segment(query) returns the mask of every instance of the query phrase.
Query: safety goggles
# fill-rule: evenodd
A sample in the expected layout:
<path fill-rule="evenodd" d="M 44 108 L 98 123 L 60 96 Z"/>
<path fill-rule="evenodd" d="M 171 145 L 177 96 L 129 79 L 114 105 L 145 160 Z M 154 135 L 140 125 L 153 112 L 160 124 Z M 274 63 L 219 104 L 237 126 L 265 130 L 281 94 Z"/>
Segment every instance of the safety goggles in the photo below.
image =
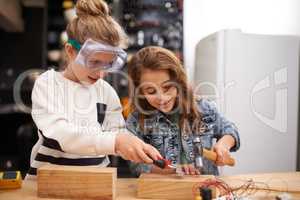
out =
<path fill-rule="evenodd" d="M 91 39 L 87 39 L 83 45 L 82 46 L 75 40 L 69 39 L 68 42 L 69 43 L 75 48 L 79 51 L 75 59 L 75 63 L 79 64 L 90 69 L 96 69 L 108 71 L 114 71 L 118 70 L 122 68 L 126 62 L 127 58 L 127 55 L 125 51 L 118 47 L 116 47 L 97 42 Z"/>

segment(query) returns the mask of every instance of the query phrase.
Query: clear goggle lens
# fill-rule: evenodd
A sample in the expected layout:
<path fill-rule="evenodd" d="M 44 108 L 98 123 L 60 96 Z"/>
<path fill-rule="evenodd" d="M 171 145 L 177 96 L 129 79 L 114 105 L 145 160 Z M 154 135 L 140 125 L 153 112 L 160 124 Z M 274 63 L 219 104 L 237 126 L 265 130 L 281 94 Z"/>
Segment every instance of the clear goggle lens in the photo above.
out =
<path fill-rule="evenodd" d="M 91 69 L 98 69 L 110 71 L 118 70 L 122 68 L 126 62 L 127 56 L 126 52 L 120 48 L 107 45 L 88 39 L 81 48 L 75 60 L 75 64 L 76 63 Z"/>

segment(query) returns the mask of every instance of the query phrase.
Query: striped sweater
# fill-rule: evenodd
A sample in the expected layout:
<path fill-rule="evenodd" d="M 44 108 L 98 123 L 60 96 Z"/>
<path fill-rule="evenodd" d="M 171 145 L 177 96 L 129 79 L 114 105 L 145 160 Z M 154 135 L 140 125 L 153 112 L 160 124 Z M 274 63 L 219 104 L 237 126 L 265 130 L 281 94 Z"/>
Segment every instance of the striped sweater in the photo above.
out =
<path fill-rule="evenodd" d="M 115 154 L 115 138 L 117 133 L 125 131 L 125 123 L 123 118 L 121 105 L 118 96 L 115 91 L 108 83 L 101 79 L 91 85 L 85 85 L 77 83 L 67 79 L 59 72 L 53 70 L 49 70 L 39 76 L 35 83 L 32 93 L 32 117 L 38 129 L 39 138 L 32 150 L 31 156 L 30 167 L 26 178 L 34 178 L 38 168 L 48 163 L 60 165 L 95 166 L 104 167 L 109 164 L 109 160 L 107 156 Z"/>

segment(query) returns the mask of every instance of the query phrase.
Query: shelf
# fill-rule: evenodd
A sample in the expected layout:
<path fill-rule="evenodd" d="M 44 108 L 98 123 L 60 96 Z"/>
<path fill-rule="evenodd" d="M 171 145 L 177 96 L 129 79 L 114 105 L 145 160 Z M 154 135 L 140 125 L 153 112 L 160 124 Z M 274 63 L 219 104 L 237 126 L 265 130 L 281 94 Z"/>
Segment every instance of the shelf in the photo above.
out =
<path fill-rule="evenodd" d="M 0 28 L 1 28 L 7 32 L 23 32 L 24 30 L 24 21 L 22 17 L 21 6 L 20 2 L 16 0 L 12 0 L 8 3 L 5 1 L 0 1 Z"/>

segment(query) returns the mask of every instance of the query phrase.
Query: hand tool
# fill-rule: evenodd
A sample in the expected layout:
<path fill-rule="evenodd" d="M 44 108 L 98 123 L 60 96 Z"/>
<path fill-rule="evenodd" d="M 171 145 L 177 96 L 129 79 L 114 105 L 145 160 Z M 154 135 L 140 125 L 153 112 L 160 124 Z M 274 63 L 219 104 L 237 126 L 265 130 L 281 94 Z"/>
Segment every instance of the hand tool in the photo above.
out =
<path fill-rule="evenodd" d="M 162 169 L 176 169 L 176 166 L 171 164 L 171 161 L 164 159 L 160 159 L 158 160 L 153 160 L 153 164 Z"/>
<path fill-rule="evenodd" d="M 209 150 L 203 147 L 201 141 L 200 137 L 198 136 L 193 139 L 194 150 L 195 162 L 195 166 L 199 169 L 201 169 L 203 166 L 203 157 L 209 160 L 216 162 L 217 158 L 217 153 L 211 150 Z M 225 164 L 230 166 L 234 166 L 235 165 L 235 161 L 234 159 L 230 157 L 230 158 L 224 161 Z"/>

